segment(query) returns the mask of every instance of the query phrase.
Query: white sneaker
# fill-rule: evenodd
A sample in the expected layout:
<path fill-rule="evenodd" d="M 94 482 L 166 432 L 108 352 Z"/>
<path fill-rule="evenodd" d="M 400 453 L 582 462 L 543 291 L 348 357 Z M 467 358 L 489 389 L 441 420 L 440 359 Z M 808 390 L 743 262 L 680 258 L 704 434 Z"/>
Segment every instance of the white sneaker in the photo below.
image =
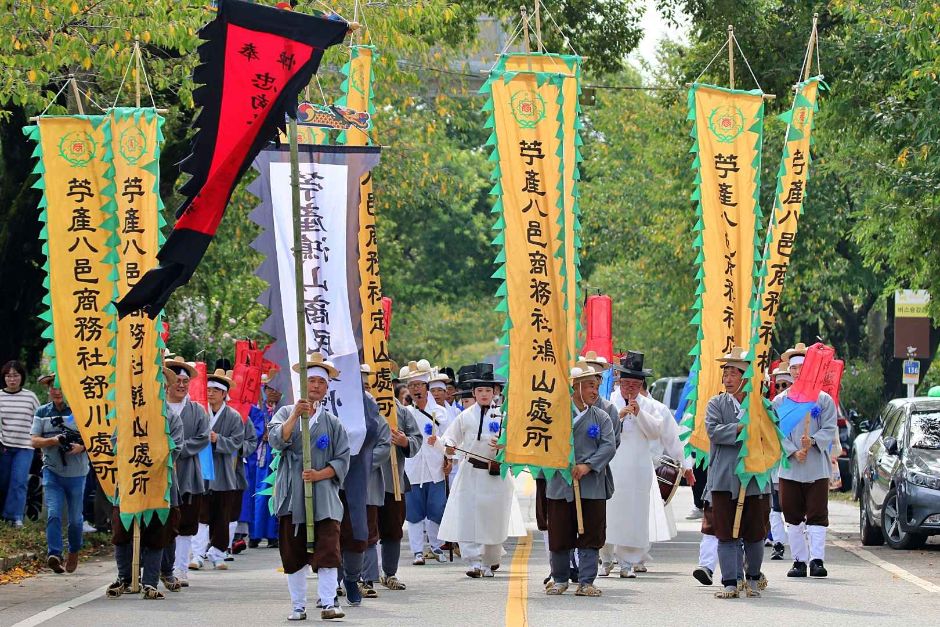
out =
<path fill-rule="evenodd" d="M 441 563 L 445 563 L 448 559 L 443 550 L 439 549 L 434 549 L 432 552 L 432 558 L 436 560 L 437 562 Z"/>
<path fill-rule="evenodd" d="M 484 567 L 482 570 L 482 576 L 485 577 L 491 577 L 489 578 L 495 577 L 495 573 L 493 571 L 490 567 Z"/>
<path fill-rule="evenodd" d="M 414 553 L 413 565 L 425 565 L 425 561 L 424 557 L 422 553 Z"/>
<path fill-rule="evenodd" d="M 82 530 L 83 534 L 86 533 L 92 533 L 97 531 L 96 528 L 87 521 L 83 521 L 83 525 Z"/>
<path fill-rule="evenodd" d="M 622 566 L 620 572 L 620 578 L 636 578 L 637 576 L 634 568 L 631 564 L 626 566 Z"/>
<path fill-rule="evenodd" d="M 614 565 L 612 561 L 603 562 L 600 569 L 599 568 L 598 576 L 605 577 L 609 576 L 612 570 Z"/>
<path fill-rule="evenodd" d="M 205 558 L 200 556 L 194 556 L 192 560 L 189 564 L 189 570 L 201 570 L 205 565 Z"/>
<path fill-rule="evenodd" d="M 686 517 L 687 520 L 695 520 L 702 519 L 704 514 L 702 509 L 696 508 L 698 507 L 693 507 L 690 512 Z"/>

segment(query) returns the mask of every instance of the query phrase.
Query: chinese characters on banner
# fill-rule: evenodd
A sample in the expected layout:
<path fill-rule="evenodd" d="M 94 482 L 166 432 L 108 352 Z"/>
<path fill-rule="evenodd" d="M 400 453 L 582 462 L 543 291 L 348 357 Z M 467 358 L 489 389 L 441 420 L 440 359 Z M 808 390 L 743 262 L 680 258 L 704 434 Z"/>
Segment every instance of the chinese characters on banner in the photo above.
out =
<path fill-rule="evenodd" d="M 564 207 L 563 113 L 559 103 L 564 77 L 552 73 L 505 72 L 494 69 L 486 86 L 493 99 L 488 103 L 494 135 L 489 143 L 495 147 L 492 159 L 497 164 L 493 194 L 500 195 L 493 212 L 500 216 L 496 228 L 502 230 L 495 243 L 504 243 L 496 263 L 504 263 L 493 276 L 506 281 L 496 294 L 504 298 L 496 308 L 507 313 L 508 358 L 507 421 L 504 431 L 506 447 L 501 460 L 517 473 L 523 466 L 568 471 L 571 455 L 571 404 L 568 381 L 569 347 L 568 320 L 565 309 L 564 276 L 564 242 L 559 220 Z"/>
<path fill-rule="evenodd" d="M 579 353 L 582 301 L 579 290 L 580 274 L 580 217 L 579 164 L 582 160 L 579 147 L 583 144 L 578 132 L 581 127 L 579 98 L 580 92 L 580 56 L 534 53 L 501 56 L 497 64 L 497 70 L 513 71 L 548 72 L 560 74 L 562 79 L 561 102 L 563 140 L 563 208 L 558 226 L 562 233 L 564 244 L 564 263 L 562 273 L 565 280 L 565 307 L 568 323 L 568 351 L 571 358 Z"/>
<path fill-rule="evenodd" d="M 376 232 L 375 200 L 371 172 L 363 176 L 360 183 L 358 247 L 359 274 L 361 278 L 359 289 L 359 299 L 362 305 L 361 325 L 362 345 L 362 362 L 370 366 L 372 374 L 370 382 L 372 391 L 380 411 L 392 429 L 397 429 L 397 414 L 387 342 L 388 336 L 385 321 Z M 351 47 L 351 56 L 347 71 L 345 99 L 341 104 L 357 111 L 372 113 L 372 68 L 374 47 L 360 45 Z M 347 145 L 367 145 L 371 143 L 367 135 L 352 127 L 341 136 Z"/>
<path fill-rule="evenodd" d="M 110 232 L 104 224 L 109 217 L 105 206 L 110 199 L 104 191 L 108 184 L 109 152 L 106 116 L 64 116 L 40 118 L 37 125 L 24 128 L 24 133 L 38 144 L 35 154 L 40 159 L 34 171 L 42 176 L 34 186 L 43 190 L 40 220 L 45 222 L 41 235 L 46 262 L 48 296 L 44 300 L 50 309 L 39 316 L 49 324 L 42 337 L 52 340 L 45 351 L 52 357 L 52 368 L 88 450 L 92 466 L 106 494 L 113 497 L 117 470 L 111 439 L 113 428 L 107 419 L 113 408 L 114 354 L 113 299 L 115 287 L 112 275 L 113 267 L 108 261 Z"/>
<path fill-rule="evenodd" d="M 151 319 L 142 311 L 134 311 L 117 321 L 116 386 L 115 392 L 118 475 L 118 498 L 122 519 L 127 526 L 133 515 L 157 512 L 164 520 L 169 508 L 170 466 L 170 442 L 164 408 L 162 361 L 161 318 Z M 152 109 L 112 109 L 111 129 L 116 241 L 117 286 L 116 295 L 121 296 L 134 287 L 145 272 L 157 265 L 156 255 L 160 240 L 159 157 L 163 119 Z"/>
<path fill-rule="evenodd" d="M 696 450 L 697 463 L 705 463 L 710 446 L 704 423 L 705 410 L 708 399 L 721 391 L 721 370 L 716 360 L 737 346 L 747 349 L 751 334 L 751 307 L 755 272 L 760 162 L 763 126 L 763 99 L 760 91 L 735 91 L 695 83 L 689 93 L 690 119 L 694 120 L 695 144 L 693 148 L 697 188 L 690 199 L 697 202 L 696 246 L 700 251 L 697 261 L 700 265 L 693 323 L 698 325 L 698 343 L 691 353 L 696 359 L 693 370 L 698 370 L 697 386 L 689 399 L 695 401 L 689 445 Z"/>
<path fill-rule="evenodd" d="M 810 162 L 811 136 L 821 79 L 816 77 L 799 84 L 792 109 L 781 117 L 788 125 L 782 160 L 779 168 L 774 208 L 765 239 L 762 265 L 756 297 L 758 308 L 753 312 L 751 349 L 755 359 L 753 368 L 756 384 L 768 372 L 771 363 L 770 346 L 797 232 L 799 218 L 802 213 L 807 187 Z M 761 385 L 753 385 L 749 395 L 750 424 L 747 435 L 746 448 L 751 454 L 744 461 L 744 473 L 752 475 L 763 475 L 779 456 L 780 447 L 777 427 L 771 417 L 771 410 L 761 393 Z"/>
<path fill-rule="evenodd" d="M 327 410 L 340 418 L 349 435 L 351 452 L 357 454 L 365 438 L 365 425 L 359 356 L 362 345 L 359 327 L 363 305 L 359 302 L 358 216 L 360 181 L 379 161 L 379 148 L 343 146 L 302 146 L 300 152 L 300 225 L 303 261 L 303 308 L 306 325 L 305 333 L 308 351 L 321 353 L 335 364 L 340 373 L 339 380 L 332 382 L 324 403 Z M 265 150 L 255 161 L 261 172 L 263 212 L 270 211 L 273 230 L 272 247 L 262 246 L 262 253 L 276 258 L 276 273 L 269 278 L 278 286 L 277 302 L 272 302 L 275 311 L 280 306 L 280 320 L 273 320 L 272 335 L 286 347 L 286 363 L 279 364 L 282 373 L 291 375 L 290 393 L 294 398 L 302 380 L 289 366 L 299 361 L 293 246 L 294 222 L 291 199 L 289 151 L 285 150 Z"/>

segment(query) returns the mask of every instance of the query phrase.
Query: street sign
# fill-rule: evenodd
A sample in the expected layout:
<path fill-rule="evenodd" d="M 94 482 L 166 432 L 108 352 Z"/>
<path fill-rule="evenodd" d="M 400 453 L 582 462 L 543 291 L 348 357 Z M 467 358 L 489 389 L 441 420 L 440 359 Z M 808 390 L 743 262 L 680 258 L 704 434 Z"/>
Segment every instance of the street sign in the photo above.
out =
<path fill-rule="evenodd" d="M 904 360 L 903 365 L 902 384 L 907 385 L 912 385 L 916 386 L 919 382 L 920 378 L 920 362 L 917 360 Z"/>
<path fill-rule="evenodd" d="M 894 309 L 889 314 L 893 313 L 894 333 L 894 357 L 900 359 L 913 357 L 926 358 L 931 357 L 931 349 L 930 336 L 931 323 L 928 313 L 930 294 L 924 290 L 897 290 L 894 295 Z"/>

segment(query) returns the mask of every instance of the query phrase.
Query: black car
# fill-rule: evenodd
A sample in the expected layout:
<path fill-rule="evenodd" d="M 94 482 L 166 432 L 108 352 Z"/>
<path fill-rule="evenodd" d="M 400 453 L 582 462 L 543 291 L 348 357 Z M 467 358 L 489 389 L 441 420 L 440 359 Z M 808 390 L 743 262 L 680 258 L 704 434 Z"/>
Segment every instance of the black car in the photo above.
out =
<path fill-rule="evenodd" d="M 940 534 L 940 398 L 919 398 L 891 400 L 884 412 L 884 427 L 879 437 L 871 446 L 867 465 L 863 471 L 860 504 L 860 533 L 862 545 L 879 545 L 885 542 L 894 549 L 909 549 L 922 547 L 929 536 Z"/>

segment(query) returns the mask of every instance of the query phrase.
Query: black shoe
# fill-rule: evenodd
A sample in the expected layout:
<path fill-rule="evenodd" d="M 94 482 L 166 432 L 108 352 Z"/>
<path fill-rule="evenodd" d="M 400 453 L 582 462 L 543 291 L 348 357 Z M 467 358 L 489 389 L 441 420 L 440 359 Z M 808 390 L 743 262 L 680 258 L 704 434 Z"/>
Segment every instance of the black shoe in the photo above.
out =
<path fill-rule="evenodd" d="M 785 547 L 783 543 L 774 543 L 771 556 L 771 560 L 783 560 L 784 558 Z"/>
<path fill-rule="evenodd" d="M 547 585 L 552 579 L 552 575 L 550 573 L 550 575 L 543 579 L 543 585 Z"/>
<path fill-rule="evenodd" d="M 278 548 L 280 542 L 276 539 L 268 539 L 266 547 L 269 548 Z"/>
<path fill-rule="evenodd" d="M 703 566 L 698 566 L 692 573 L 693 577 L 703 585 L 710 586 L 713 582 L 713 573 L 711 569 Z"/>
<path fill-rule="evenodd" d="M 827 577 L 828 574 L 822 559 L 812 559 L 809 564 L 809 576 L 812 577 L 822 578 Z"/>
<path fill-rule="evenodd" d="M 786 575 L 789 577 L 807 577 L 807 563 L 800 561 L 794 561 L 793 565 Z"/>
<path fill-rule="evenodd" d="M 248 548 L 251 549 L 258 548 L 260 543 L 260 539 L 250 539 L 248 543 Z"/>

